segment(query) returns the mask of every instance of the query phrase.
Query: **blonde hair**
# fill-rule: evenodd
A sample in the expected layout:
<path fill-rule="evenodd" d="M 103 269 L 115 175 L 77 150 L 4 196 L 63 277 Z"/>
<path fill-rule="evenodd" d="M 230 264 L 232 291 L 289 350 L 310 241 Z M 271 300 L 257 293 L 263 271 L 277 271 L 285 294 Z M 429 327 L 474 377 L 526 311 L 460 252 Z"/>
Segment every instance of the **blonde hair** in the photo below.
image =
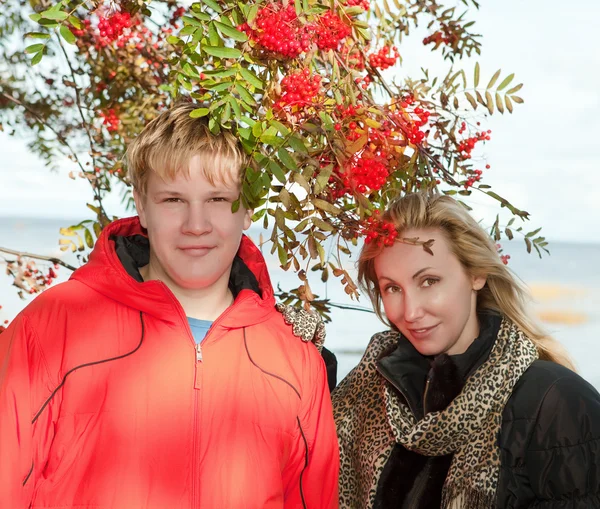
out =
<path fill-rule="evenodd" d="M 416 193 L 403 196 L 393 201 L 382 216 L 383 220 L 394 223 L 399 239 L 406 230 L 433 228 L 440 230 L 446 239 L 451 250 L 458 259 L 468 274 L 473 277 L 482 276 L 486 277 L 486 283 L 482 289 L 478 291 L 477 302 L 478 310 L 487 309 L 495 310 L 508 318 L 520 328 L 533 342 L 538 350 L 540 359 L 552 361 L 572 369 L 574 366 L 563 347 L 555 340 L 543 332 L 540 326 L 531 319 L 527 309 L 529 295 L 525 287 L 505 266 L 498 255 L 496 245 L 488 234 L 472 217 L 462 205 L 451 197 L 421 193 Z M 379 318 L 385 323 L 390 325 L 382 313 L 382 301 L 374 266 L 374 260 L 385 247 L 381 247 L 374 243 L 364 244 L 358 263 L 358 281 L 369 296 Z"/>
<path fill-rule="evenodd" d="M 199 106 L 188 102 L 180 102 L 162 113 L 148 124 L 129 146 L 126 153 L 129 178 L 135 190 L 144 195 L 146 195 L 148 174 L 152 171 L 165 180 L 172 180 L 179 174 L 189 175 L 189 163 L 192 157 L 200 155 L 201 171 L 212 185 L 216 182 L 241 184 L 242 170 L 247 163 L 247 159 L 239 142 L 232 134 L 225 132 L 215 135 L 211 133 L 204 118 L 191 118 L 190 113 Z"/>

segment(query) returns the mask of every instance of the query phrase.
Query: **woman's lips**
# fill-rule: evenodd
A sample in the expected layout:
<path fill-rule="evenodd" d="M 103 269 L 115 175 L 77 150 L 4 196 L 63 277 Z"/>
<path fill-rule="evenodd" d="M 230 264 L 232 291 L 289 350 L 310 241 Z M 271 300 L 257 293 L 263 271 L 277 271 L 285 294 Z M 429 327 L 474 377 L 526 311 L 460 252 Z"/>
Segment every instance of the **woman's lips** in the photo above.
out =
<path fill-rule="evenodd" d="M 432 333 L 434 329 L 436 329 L 439 324 L 436 324 L 436 325 L 428 327 L 414 328 L 410 328 L 408 329 L 412 337 L 416 339 L 425 339 L 429 337 Z"/>

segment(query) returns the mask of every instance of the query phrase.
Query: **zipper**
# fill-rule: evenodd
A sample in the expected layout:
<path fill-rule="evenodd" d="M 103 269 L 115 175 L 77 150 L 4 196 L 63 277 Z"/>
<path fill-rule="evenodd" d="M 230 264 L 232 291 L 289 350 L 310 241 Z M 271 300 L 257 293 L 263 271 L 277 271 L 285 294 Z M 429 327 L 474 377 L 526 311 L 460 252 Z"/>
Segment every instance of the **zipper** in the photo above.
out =
<path fill-rule="evenodd" d="M 423 413 L 425 417 L 428 414 L 427 409 L 427 397 L 431 381 L 431 375 L 428 373 L 425 386 L 423 397 Z"/>
<path fill-rule="evenodd" d="M 198 498 L 200 491 L 200 477 L 198 474 L 198 459 L 200 455 L 200 433 L 198 429 L 198 425 L 200 410 L 200 391 L 202 383 L 202 368 L 203 358 L 201 344 L 196 344 L 184 310 L 182 306 L 164 282 L 158 281 L 172 297 L 182 323 L 195 352 L 194 361 L 194 410 L 192 432 L 193 436 L 192 453 L 192 507 L 199 507 Z M 216 327 L 231 311 L 235 304 L 234 303 L 225 310 L 213 323 L 203 341 L 206 344 Z"/>
<path fill-rule="evenodd" d="M 380 369 L 379 364 L 378 366 L 377 364 L 376 369 L 381 376 L 400 393 L 409 407 L 411 411 L 414 416 L 418 415 L 414 408 L 412 408 L 409 400 L 403 390 L 391 379 Z"/>

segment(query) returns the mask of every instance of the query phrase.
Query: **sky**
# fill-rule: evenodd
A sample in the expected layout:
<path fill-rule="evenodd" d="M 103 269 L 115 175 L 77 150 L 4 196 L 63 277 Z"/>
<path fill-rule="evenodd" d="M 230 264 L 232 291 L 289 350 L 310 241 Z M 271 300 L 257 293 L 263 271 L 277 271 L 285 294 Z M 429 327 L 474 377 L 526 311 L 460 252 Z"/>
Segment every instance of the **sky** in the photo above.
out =
<path fill-rule="evenodd" d="M 495 115 L 482 125 L 492 130 L 492 139 L 479 154 L 492 166 L 485 172 L 483 181 L 518 207 L 531 213 L 531 220 L 524 227 L 531 230 L 542 225 L 545 236 L 551 240 L 600 243 L 600 189 L 597 182 L 600 169 L 600 44 L 597 38 L 600 2 L 588 0 L 567 3 L 556 0 L 481 0 L 481 10 L 472 9 L 468 18 L 477 21 L 474 27 L 482 36 L 483 52 L 477 59 L 481 67 L 481 82 L 485 83 L 499 67 L 504 75 L 516 73 L 514 84 L 523 82 L 524 86 L 520 93 L 526 103 L 516 106 L 514 115 Z M 54 173 L 50 172 L 36 156 L 28 152 L 25 142 L 0 132 L 0 217 L 20 216 L 53 217 L 78 220 L 91 216 L 84 204 L 92 199 L 89 187 L 83 180 L 72 180 L 66 175 L 76 168 L 67 161 Z M 420 67 L 428 68 L 431 75 L 445 76 L 449 64 L 423 46 L 421 42 L 427 31 L 422 26 L 399 47 L 404 63 L 392 71 L 400 76 L 420 77 Z M 474 206 L 474 215 L 489 226 L 498 211 L 493 201 L 475 195 L 469 202 Z M 108 199 L 105 204 L 109 214 L 126 215 L 118 195 Z M 458 61 L 457 68 L 464 68 L 468 76 L 472 76 L 474 60 Z"/>

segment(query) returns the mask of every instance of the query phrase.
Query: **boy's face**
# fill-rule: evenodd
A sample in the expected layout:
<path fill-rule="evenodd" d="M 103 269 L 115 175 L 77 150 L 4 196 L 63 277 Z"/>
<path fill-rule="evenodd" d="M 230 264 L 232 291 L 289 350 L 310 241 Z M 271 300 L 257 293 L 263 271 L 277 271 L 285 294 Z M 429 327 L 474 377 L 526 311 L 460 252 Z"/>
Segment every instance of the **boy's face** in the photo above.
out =
<path fill-rule="evenodd" d="M 179 173 L 174 180 L 164 181 L 152 171 L 148 177 L 146 197 L 133 192 L 141 223 L 147 230 L 150 243 L 150 269 L 155 277 L 163 281 L 167 286 L 189 290 L 209 289 L 217 285 L 227 285 L 233 260 L 238 250 L 243 230 L 248 229 L 251 223 L 251 212 L 240 207 L 236 213 L 231 212 L 232 203 L 239 197 L 239 186 L 235 183 L 211 185 L 200 169 L 199 156 L 195 156 L 190 160 L 188 177 Z"/>

